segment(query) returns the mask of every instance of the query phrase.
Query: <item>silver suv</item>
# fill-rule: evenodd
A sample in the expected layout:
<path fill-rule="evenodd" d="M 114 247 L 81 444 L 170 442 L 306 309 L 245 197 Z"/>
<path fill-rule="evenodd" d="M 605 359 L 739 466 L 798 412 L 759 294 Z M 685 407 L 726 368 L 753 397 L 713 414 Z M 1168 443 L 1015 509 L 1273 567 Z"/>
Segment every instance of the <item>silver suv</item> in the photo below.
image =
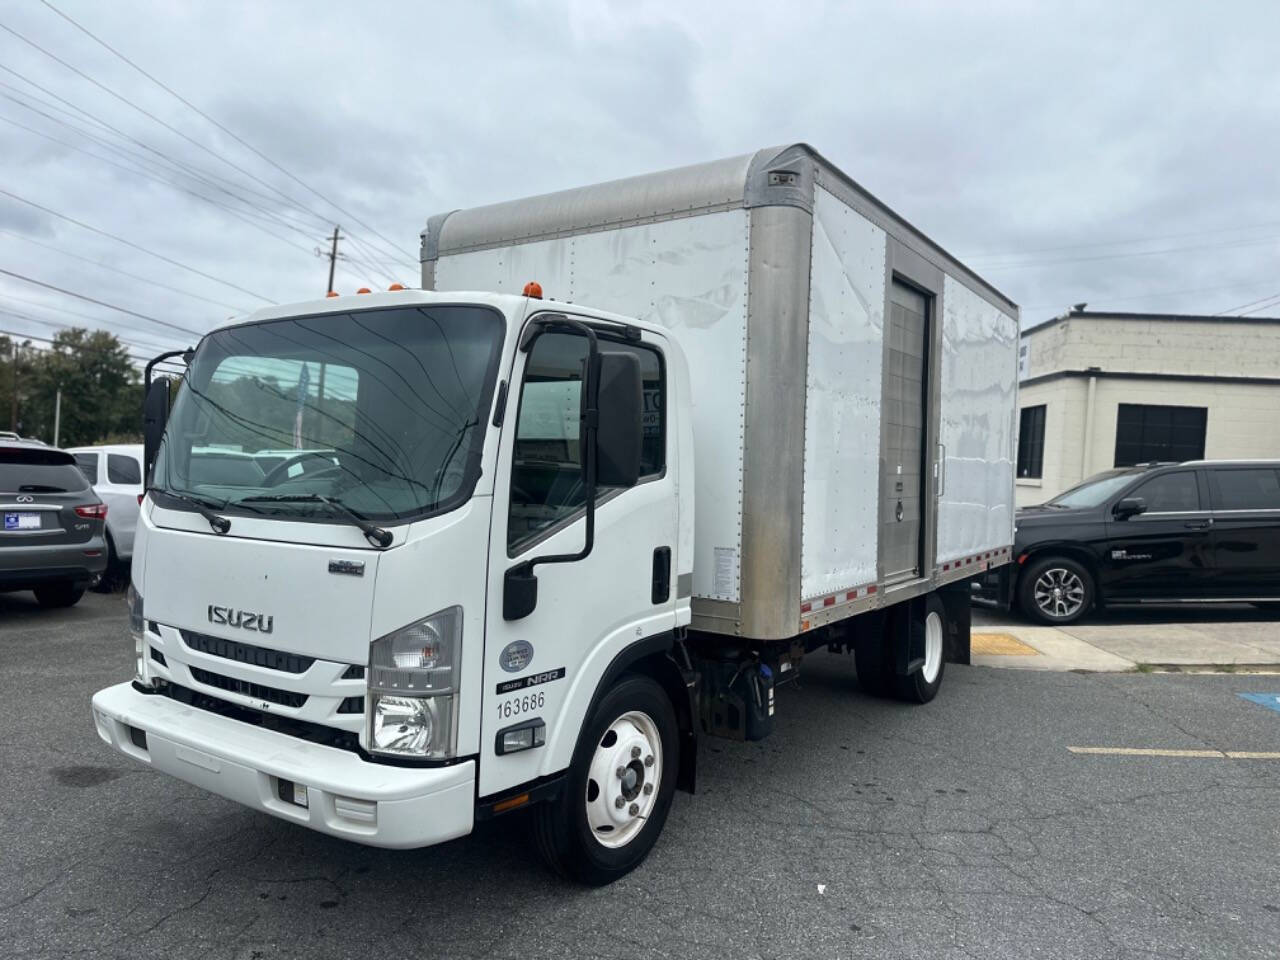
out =
<path fill-rule="evenodd" d="M 107 507 L 91 488 L 73 457 L 64 451 L 37 444 L 0 440 L 0 592 L 32 589 L 42 607 L 66 607 L 77 603 L 87 586 L 106 569 L 107 549 L 104 533 Z"/>

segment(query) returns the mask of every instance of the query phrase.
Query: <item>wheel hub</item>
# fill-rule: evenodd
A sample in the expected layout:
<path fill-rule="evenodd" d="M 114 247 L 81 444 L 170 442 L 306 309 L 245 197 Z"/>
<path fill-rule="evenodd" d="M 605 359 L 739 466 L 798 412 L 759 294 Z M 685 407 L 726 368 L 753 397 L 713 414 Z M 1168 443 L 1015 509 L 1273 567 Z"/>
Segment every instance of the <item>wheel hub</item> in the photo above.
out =
<path fill-rule="evenodd" d="M 585 801 L 587 820 L 594 836 L 603 846 L 613 848 L 622 847 L 639 833 L 657 801 L 657 786 L 661 781 L 662 748 L 657 726 L 646 714 L 635 711 L 623 715 L 607 728 L 596 748 L 588 773 Z"/>

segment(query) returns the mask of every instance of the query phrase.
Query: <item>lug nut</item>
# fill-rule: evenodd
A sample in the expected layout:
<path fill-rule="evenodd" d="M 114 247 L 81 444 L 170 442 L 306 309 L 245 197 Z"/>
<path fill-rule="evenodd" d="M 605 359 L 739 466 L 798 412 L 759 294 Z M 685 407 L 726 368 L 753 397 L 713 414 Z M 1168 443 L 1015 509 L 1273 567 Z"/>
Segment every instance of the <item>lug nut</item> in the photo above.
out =
<path fill-rule="evenodd" d="M 654 763 L 654 759 L 653 755 L 649 755 L 645 757 L 644 762 L 645 767 L 652 767 Z"/>
<path fill-rule="evenodd" d="M 639 758 L 641 754 L 641 749 L 637 746 L 633 746 L 631 749 L 631 758 L 635 759 Z"/>
<path fill-rule="evenodd" d="M 643 792 L 646 796 L 652 794 L 653 790 L 653 783 L 646 783 L 643 787 Z"/>
<path fill-rule="evenodd" d="M 615 800 L 615 808 L 620 809 L 625 805 L 626 801 L 622 796 L 618 796 Z"/>
<path fill-rule="evenodd" d="M 626 769 L 624 766 L 618 766 L 616 769 L 616 774 L 617 778 L 622 779 L 625 777 Z"/>
<path fill-rule="evenodd" d="M 637 815 L 639 811 L 639 807 L 637 803 L 632 803 L 629 808 L 629 815 L 633 816 Z"/>

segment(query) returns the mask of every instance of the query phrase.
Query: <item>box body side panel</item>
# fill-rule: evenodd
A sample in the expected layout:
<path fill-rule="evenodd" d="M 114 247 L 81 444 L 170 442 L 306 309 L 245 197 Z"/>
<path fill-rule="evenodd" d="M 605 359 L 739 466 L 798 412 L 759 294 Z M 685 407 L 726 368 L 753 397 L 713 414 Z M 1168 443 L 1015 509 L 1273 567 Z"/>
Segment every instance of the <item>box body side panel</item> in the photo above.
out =
<path fill-rule="evenodd" d="M 941 417 L 939 441 L 945 449 L 938 514 L 937 563 L 943 564 L 1013 543 L 1018 321 L 948 275 L 944 282 L 941 375 Z"/>
<path fill-rule="evenodd" d="M 802 570 L 802 599 L 808 599 L 870 584 L 877 579 L 877 545 L 886 252 L 886 233 L 820 186 L 815 191 L 811 266 L 805 426 Z"/>
<path fill-rule="evenodd" d="M 681 527 L 680 557 L 693 554 L 693 597 L 736 605 L 740 599 L 740 560 L 742 549 L 743 451 L 747 334 L 748 212 L 741 209 L 548 240 L 521 243 L 441 257 L 435 267 L 436 290 L 489 290 L 518 293 L 529 280 L 538 280 L 548 297 L 655 322 L 670 330 L 688 358 L 694 438 L 695 528 Z"/>

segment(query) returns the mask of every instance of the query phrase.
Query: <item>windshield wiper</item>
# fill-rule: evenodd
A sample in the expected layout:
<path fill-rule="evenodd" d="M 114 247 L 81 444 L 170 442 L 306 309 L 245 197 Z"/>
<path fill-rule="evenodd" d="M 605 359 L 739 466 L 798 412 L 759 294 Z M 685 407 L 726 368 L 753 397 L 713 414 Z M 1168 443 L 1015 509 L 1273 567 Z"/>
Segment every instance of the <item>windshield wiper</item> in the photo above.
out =
<path fill-rule="evenodd" d="M 380 548 L 386 548 L 392 543 L 393 537 L 391 532 L 374 524 L 362 517 L 342 502 L 316 493 L 300 494 L 256 495 L 243 498 L 231 504 L 233 506 L 250 502 L 295 503 L 311 502 L 325 504 L 334 513 L 343 516 L 360 529 L 371 544 Z"/>
<path fill-rule="evenodd" d="M 219 535 L 224 535 L 231 529 L 231 520 L 214 513 L 213 511 L 226 509 L 228 502 L 224 500 L 220 503 L 169 490 L 161 487 L 152 486 L 147 488 L 147 492 L 156 493 L 176 499 L 189 504 L 195 508 L 209 524 L 213 531 Z"/>

